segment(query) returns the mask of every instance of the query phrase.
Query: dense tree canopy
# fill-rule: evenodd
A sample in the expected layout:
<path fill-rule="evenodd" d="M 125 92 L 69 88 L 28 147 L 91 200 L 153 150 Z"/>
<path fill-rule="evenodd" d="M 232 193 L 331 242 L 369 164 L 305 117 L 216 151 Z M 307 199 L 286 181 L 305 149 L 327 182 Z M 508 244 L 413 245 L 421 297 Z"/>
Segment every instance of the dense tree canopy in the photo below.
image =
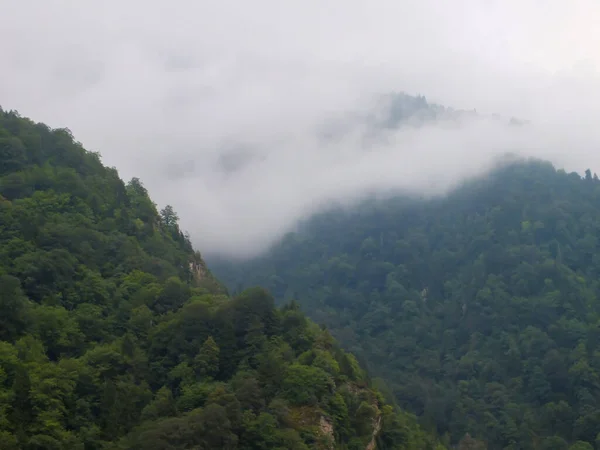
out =
<path fill-rule="evenodd" d="M 20 117 L 17 113 L 0 111 L 0 449 L 53 450 L 145 449 L 367 449 L 437 449 L 435 442 L 421 431 L 414 416 L 389 407 L 352 355 L 340 349 L 327 330 L 307 320 L 294 301 L 277 310 L 272 297 L 261 288 L 247 290 L 232 299 L 213 276 L 178 225 L 178 216 L 170 205 L 158 212 L 139 178 L 123 184 L 115 169 L 103 167 L 97 154 L 85 151 L 66 129 L 55 130 Z"/>
<path fill-rule="evenodd" d="M 551 164 L 538 161 L 513 161 L 498 168 L 489 176 L 467 182 L 443 198 L 419 199 L 400 195 L 377 200 L 372 199 L 350 209 L 336 209 L 317 215 L 285 238 L 265 256 L 245 263 L 214 262 L 213 269 L 233 289 L 258 284 L 266 287 L 279 299 L 296 298 L 313 319 L 328 326 L 335 337 L 389 384 L 400 405 L 417 414 L 423 424 L 463 448 L 479 448 L 485 440 L 489 449 L 559 449 L 600 448 L 600 181 L 588 170 L 584 177 L 555 169 Z"/>

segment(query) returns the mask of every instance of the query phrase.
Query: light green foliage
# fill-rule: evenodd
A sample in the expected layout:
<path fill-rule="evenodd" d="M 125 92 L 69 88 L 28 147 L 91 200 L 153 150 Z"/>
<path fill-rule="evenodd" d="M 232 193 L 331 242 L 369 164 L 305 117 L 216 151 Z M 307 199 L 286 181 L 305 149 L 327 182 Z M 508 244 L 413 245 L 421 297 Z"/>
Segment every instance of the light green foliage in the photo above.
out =
<path fill-rule="evenodd" d="M 570 446 L 568 450 L 594 450 L 593 446 L 590 443 L 581 441 L 577 441 L 577 442 Z"/>
<path fill-rule="evenodd" d="M 54 130 L 0 109 L 0 449 L 57 450 L 277 449 L 306 450 L 320 440 L 319 419 L 335 417 L 337 448 L 347 448 L 357 432 L 351 427 L 357 413 L 344 405 L 360 401 L 349 387 L 360 382 L 361 388 L 371 392 L 355 359 L 340 349 L 330 335 L 311 322 L 293 305 L 276 310 L 273 298 L 262 288 L 249 289 L 230 299 L 179 228 L 177 215 L 169 205 L 159 213 L 139 178 L 123 184 L 115 170 L 103 167 L 97 154 L 84 151 L 67 130 Z M 387 448 L 421 449 L 416 441 L 402 442 L 391 439 Z M 366 408 L 378 409 L 383 406 L 377 399 Z M 413 432 L 426 439 L 416 423 Z"/>
<path fill-rule="evenodd" d="M 331 393 L 334 384 L 332 378 L 325 372 L 321 369 L 300 364 L 292 364 L 287 368 L 285 377 L 283 383 L 284 398 L 294 405 L 302 405 L 306 404 L 313 405 L 321 401 L 326 395 Z"/>
<path fill-rule="evenodd" d="M 145 406 L 141 413 L 141 420 L 155 420 L 161 418 L 175 416 L 177 415 L 177 409 L 172 392 L 168 387 L 164 386 L 156 392 L 155 397 L 152 402 Z"/>

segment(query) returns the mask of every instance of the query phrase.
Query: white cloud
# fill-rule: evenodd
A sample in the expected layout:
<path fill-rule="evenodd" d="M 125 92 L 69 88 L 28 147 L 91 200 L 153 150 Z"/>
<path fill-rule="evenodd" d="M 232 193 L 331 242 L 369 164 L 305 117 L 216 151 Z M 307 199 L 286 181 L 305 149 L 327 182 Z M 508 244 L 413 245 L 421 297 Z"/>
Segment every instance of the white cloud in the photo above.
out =
<path fill-rule="evenodd" d="M 214 0 L 73 2 L 66 0 L 0 0 L 0 49 L 3 61 L 0 73 L 0 105 L 54 126 L 68 126 L 88 149 L 101 151 L 107 164 L 117 166 L 123 177 L 140 176 L 158 204 L 172 203 L 200 250 L 244 254 L 261 250 L 302 216 L 329 200 L 356 196 L 368 189 L 399 187 L 439 193 L 466 175 L 481 173 L 500 153 L 509 150 L 546 157 L 571 170 L 600 169 L 600 132 L 595 124 L 600 111 L 600 7 L 596 0 L 495 0 L 329 1 L 312 0 L 303 2 Z M 329 120 L 366 108 L 372 96 L 394 90 L 425 94 L 428 99 L 450 106 L 531 119 L 534 125 L 524 130 L 475 121 L 451 130 L 433 126 L 396 133 L 364 150 L 360 127 L 340 141 L 325 143 L 317 137 L 316 129 Z"/>

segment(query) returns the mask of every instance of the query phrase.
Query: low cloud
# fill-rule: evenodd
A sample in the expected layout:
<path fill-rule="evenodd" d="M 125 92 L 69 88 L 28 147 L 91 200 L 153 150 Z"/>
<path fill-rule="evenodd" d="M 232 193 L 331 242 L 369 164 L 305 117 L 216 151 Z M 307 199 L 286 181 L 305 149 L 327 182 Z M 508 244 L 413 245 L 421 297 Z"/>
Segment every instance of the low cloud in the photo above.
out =
<path fill-rule="evenodd" d="M 101 152 L 106 164 L 116 166 L 124 178 L 139 176 L 159 205 L 172 204 L 198 247 L 205 252 L 247 257 L 263 250 L 302 218 L 332 201 L 353 199 L 372 191 L 398 189 L 428 194 L 444 193 L 462 179 L 485 172 L 506 152 L 546 158 L 569 170 L 600 170 L 600 84 L 598 44 L 600 40 L 600 7 L 595 0 L 558 1 L 510 0 L 499 2 L 423 0 L 402 2 L 384 1 L 279 2 L 274 0 L 240 1 L 181 0 L 169 5 L 159 1 L 95 2 L 0 0 L 0 47 L 3 57 L 0 88 L 0 105 L 56 127 L 68 126 L 87 149 Z M 457 124 L 440 119 L 374 132 L 367 116 L 376 113 L 379 96 L 398 91 L 425 95 L 428 100 L 450 107 L 529 120 L 528 126 L 508 126 L 505 120 L 464 118 Z"/>

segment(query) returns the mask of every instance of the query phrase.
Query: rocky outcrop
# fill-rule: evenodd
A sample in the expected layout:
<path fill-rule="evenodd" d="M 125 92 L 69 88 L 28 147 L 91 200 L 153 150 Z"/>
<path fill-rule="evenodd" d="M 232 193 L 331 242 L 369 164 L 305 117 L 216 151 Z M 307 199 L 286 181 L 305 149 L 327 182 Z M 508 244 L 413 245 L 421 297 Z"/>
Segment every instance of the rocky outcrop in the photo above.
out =
<path fill-rule="evenodd" d="M 208 268 L 205 262 L 199 253 L 200 252 L 196 252 L 189 261 L 189 269 L 192 279 L 192 281 L 195 286 L 205 288 L 210 292 L 216 294 L 227 294 L 227 290 L 224 285 L 219 282 L 213 275 Z"/>
<path fill-rule="evenodd" d="M 324 441 L 327 449 L 333 450 L 335 442 L 334 429 L 332 422 L 324 416 L 320 416 L 319 428 L 321 436 L 325 438 Z"/>
<path fill-rule="evenodd" d="M 380 414 L 374 421 L 374 426 L 371 440 L 368 445 L 367 444 L 366 450 L 376 450 L 376 439 L 381 429 L 382 422 L 382 418 Z"/>
<path fill-rule="evenodd" d="M 189 267 L 190 271 L 195 279 L 198 281 L 202 280 L 206 275 L 206 268 L 204 265 L 203 261 L 199 261 L 195 260 L 189 262 Z"/>

